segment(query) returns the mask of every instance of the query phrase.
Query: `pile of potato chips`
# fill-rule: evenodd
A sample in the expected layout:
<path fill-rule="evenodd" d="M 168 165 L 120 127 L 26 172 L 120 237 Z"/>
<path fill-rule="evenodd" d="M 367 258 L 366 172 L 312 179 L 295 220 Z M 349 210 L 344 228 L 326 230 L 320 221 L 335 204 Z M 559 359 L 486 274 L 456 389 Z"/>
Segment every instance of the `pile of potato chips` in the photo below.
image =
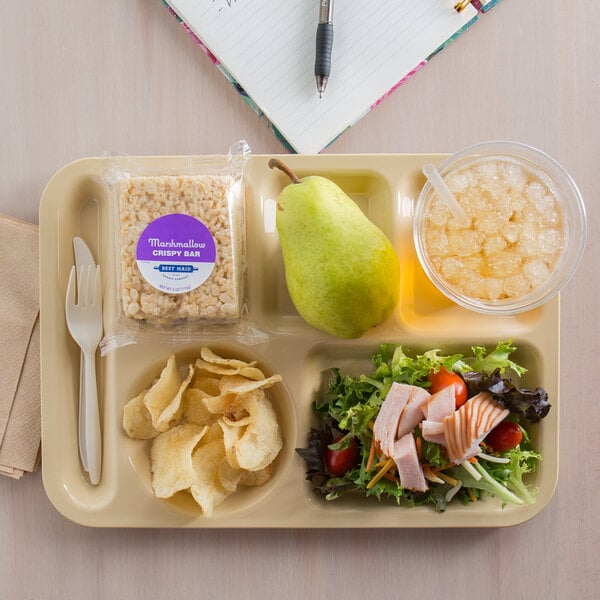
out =
<path fill-rule="evenodd" d="M 282 447 L 282 436 L 275 412 L 263 390 L 282 380 L 280 375 L 265 376 L 255 363 L 220 357 L 206 347 L 202 347 L 200 358 L 190 365 L 187 377 L 182 380 L 174 355 L 170 356 L 158 379 L 152 385 L 127 403 L 123 412 L 123 427 L 129 437 L 141 440 L 152 439 L 150 454 L 153 491 L 158 498 L 168 498 L 183 490 L 189 490 L 205 515 L 210 516 L 214 508 L 240 487 L 261 485 L 270 480 L 273 462 Z"/>

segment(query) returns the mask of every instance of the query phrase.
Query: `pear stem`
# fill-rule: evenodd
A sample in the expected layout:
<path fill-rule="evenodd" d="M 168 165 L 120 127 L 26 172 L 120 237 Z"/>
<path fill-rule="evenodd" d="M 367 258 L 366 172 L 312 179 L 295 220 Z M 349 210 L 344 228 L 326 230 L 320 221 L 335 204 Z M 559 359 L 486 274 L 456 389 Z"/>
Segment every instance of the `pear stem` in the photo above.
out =
<path fill-rule="evenodd" d="M 292 181 L 295 184 L 301 183 L 301 181 L 291 169 L 284 163 L 280 160 L 274 158 L 269 160 L 268 165 L 271 169 L 276 168 L 280 170 L 286 174 Z"/>

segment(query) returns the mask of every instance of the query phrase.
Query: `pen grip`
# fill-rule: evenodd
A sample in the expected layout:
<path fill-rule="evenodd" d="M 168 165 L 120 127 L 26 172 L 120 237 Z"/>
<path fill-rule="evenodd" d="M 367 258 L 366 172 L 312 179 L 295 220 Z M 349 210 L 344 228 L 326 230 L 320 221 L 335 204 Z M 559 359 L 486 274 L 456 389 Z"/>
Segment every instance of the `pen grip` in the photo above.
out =
<path fill-rule="evenodd" d="M 333 27 L 332 23 L 319 23 L 317 28 L 316 41 L 315 70 L 315 75 L 329 77 L 331 68 L 331 58 L 333 42 Z"/>

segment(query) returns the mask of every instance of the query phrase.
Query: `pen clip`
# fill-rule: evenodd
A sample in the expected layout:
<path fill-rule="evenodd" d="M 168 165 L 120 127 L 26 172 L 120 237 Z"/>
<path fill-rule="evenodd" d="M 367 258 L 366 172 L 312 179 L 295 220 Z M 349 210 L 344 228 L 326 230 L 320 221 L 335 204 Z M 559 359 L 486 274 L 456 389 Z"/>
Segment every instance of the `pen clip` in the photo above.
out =
<path fill-rule="evenodd" d="M 469 4 L 471 4 L 472 0 L 458 0 L 454 7 L 457 12 L 459 13 L 463 11 Z"/>

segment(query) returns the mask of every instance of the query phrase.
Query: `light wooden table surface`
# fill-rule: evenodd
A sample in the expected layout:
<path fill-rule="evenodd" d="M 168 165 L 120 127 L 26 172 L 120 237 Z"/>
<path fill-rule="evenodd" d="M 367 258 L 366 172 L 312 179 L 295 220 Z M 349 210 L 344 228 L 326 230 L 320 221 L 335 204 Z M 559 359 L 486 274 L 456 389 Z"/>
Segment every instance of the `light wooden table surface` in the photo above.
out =
<path fill-rule="evenodd" d="M 597 498 L 600 457 L 598 417 L 599 276 L 600 226 L 597 199 L 600 141 L 600 61 L 596 43 L 600 22 L 597 0 L 503 0 L 497 7 L 327 150 L 332 153 L 419 153 L 453 152 L 469 144 L 489 139 L 515 139 L 541 148 L 564 164 L 580 187 L 589 211 L 589 240 L 582 266 L 562 296 L 560 475 L 555 497 L 540 515 L 520 526 L 498 530 L 180 530 L 88 529 L 69 522 L 54 509 L 46 497 L 39 471 L 19 482 L 0 477 L 0 597 L 8 599 L 83 598 L 335 598 L 395 598 L 409 593 L 413 598 L 560 599 L 600 598 L 597 551 L 600 531 Z M 222 153 L 232 141 L 245 137 L 255 154 L 280 153 L 283 148 L 157 0 L 77 0 L 0 3 L 0 212 L 37 223 L 39 198 L 44 185 L 55 171 L 73 159 L 110 152 L 149 155 Z"/>

